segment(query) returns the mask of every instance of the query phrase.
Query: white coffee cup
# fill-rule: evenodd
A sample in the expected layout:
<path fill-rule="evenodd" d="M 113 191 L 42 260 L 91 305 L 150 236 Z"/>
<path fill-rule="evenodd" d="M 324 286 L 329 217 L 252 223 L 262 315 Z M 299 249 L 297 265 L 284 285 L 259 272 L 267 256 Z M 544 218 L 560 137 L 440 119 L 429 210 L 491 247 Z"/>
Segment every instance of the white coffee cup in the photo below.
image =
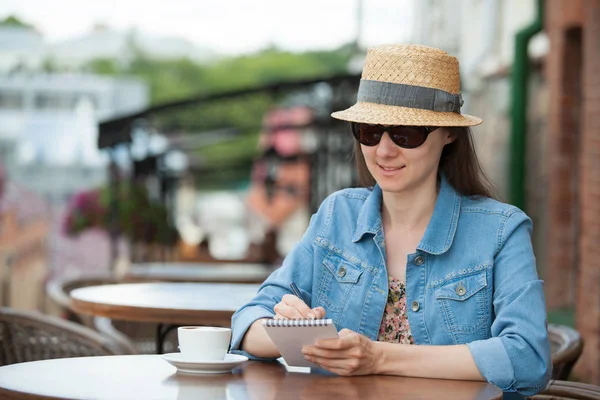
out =
<path fill-rule="evenodd" d="M 224 359 L 227 353 L 231 336 L 231 328 L 213 327 L 191 326 L 178 327 L 178 336 L 179 348 L 183 358 L 188 360 L 201 361 L 219 361 Z"/>

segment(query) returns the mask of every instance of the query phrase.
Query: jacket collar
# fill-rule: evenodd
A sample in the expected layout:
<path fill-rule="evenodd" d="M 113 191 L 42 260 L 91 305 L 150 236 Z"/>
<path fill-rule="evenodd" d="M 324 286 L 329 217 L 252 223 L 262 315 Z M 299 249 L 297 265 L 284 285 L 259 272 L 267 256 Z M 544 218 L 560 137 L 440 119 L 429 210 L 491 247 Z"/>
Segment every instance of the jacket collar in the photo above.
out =
<path fill-rule="evenodd" d="M 442 174 L 441 178 L 440 187 L 433 214 L 422 239 L 417 248 L 418 249 L 428 253 L 437 255 L 445 253 L 449 249 L 452 244 L 457 227 L 459 217 L 461 204 L 461 197 Z M 367 233 L 375 235 L 382 231 L 381 210 L 382 192 L 379 186 L 375 185 L 373 189 L 361 207 L 357 220 L 356 229 L 352 241 L 357 242 Z"/>

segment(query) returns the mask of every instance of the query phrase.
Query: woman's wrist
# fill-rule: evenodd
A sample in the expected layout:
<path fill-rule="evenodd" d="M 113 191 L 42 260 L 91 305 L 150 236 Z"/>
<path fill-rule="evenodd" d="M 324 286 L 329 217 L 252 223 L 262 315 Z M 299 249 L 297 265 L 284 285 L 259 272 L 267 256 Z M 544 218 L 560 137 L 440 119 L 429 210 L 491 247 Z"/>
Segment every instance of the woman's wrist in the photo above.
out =
<path fill-rule="evenodd" d="M 263 317 L 253 322 L 250 326 L 243 339 L 242 338 L 241 349 L 257 357 L 266 358 L 275 358 L 280 356 L 280 355 L 276 347 L 267 334 L 262 324 Z"/>
<path fill-rule="evenodd" d="M 390 363 L 396 358 L 395 354 L 399 349 L 400 345 L 393 345 L 390 343 L 375 341 L 373 341 L 374 351 L 377 362 L 376 361 L 374 374 L 378 374 L 385 375 L 390 374 L 390 370 L 394 370 L 390 367 Z"/>

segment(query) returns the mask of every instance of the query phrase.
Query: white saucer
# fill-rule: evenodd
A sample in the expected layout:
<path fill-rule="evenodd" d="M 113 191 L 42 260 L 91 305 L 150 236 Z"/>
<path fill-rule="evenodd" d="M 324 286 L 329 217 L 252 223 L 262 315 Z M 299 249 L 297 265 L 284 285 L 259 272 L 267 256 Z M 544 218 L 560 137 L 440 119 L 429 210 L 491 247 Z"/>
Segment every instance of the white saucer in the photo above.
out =
<path fill-rule="evenodd" d="M 172 365 L 176 367 L 178 372 L 188 374 L 216 374 L 228 372 L 240 364 L 249 360 L 245 356 L 233 354 L 227 354 L 224 360 L 216 361 L 202 361 L 188 360 L 183 358 L 181 353 L 168 353 L 161 356 L 164 359 Z"/>

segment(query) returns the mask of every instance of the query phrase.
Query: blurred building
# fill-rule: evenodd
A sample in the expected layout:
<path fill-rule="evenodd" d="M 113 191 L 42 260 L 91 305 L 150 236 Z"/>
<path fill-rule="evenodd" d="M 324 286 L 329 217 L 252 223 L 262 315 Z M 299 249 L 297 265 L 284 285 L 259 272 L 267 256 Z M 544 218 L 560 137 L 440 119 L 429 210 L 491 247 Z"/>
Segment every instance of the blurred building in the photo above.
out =
<path fill-rule="evenodd" d="M 216 58 L 216 54 L 209 49 L 201 48 L 184 38 L 172 37 L 157 37 L 149 36 L 141 32 L 131 31 L 116 31 L 102 25 L 98 25 L 88 33 L 78 37 L 54 43 L 47 42 L 41 34 L 34 29 L 24 26 L 14 26 L 0 26 L 0 73 L 8 73 L 18 71 L 38 71 L 44 69 L 71 71 L 79 70 L 91 61 L 98 59 L 111 59 L 125 66 L 134 55 L 140 53 L 147 57 L 155 59 L 178 59 L 185 58 L 199 62 L 208 62 Z"/>
<path fill-rule="evenodd" d="M 124 64 L 130 62 L 128 58 L 140 53 L 147 57 L 155 59 L 179 59 L 186 58 L 198 62 L 208 62 L 216 58 L 215 52 L 205 48 L 201 48 L 184 38 L 174 37 L 159 37 L 149 36 L 141 32 L 132 31 L 117 31 L 102 25 L 97 25 L 93 30 L 85 35 L 54 44 L 49 47 L 48 53 L 57 66 L 70 69 L 78 68 L 95 59 L 108 59 L 117 60 Z"/>
<path fill-rule="evenodd" d="M 47 262 L 50 267 L 47 274 L 64 273 L 69 270 L 101 270 L 107 268 L 110 260 L 108 236 L 99 232 L 87 234 L 80 238 L 68 238 L 61 232 L 66 200 L 76 192 L 104 185 L 108 181 L 106 156 L 97 149 L 97 125 L 99 120 L 137 111 L 149 104 L 149 91 L 146 83 L 137 80 L 112 78 L 87 74 L 15 72 L 9 74 L 0 75 L 0 158 L 4 164 L 12 184 L 33 196 L 38 196 L 50 205 L 47 217 L 49 226 L 45 239 L 50 250 Z"/>
<path fill-rule="evenodd" d="M 97 122 L 124 113 L 134 112 L 147 106 L 150 98 L 147 84 L 137 80 L 112 78 L 83 74 L 13 73 L 0 76 L 0 154 L 11 179 L 41 194 L 52 201 L 61 202 L 75 191 L 100 185 L 106 181 L 106 163 L 103 156 L 97 149 Z"/>
<path fill-rule="evenodd" d="M 47 51 L 47 45 L 44 41 L 43 36 L 35 30 L 24 26 L 5 26 L 0 26 L 0 73 L 6 73 L 26 67 L 37 69 L 41 68 Z"/>

